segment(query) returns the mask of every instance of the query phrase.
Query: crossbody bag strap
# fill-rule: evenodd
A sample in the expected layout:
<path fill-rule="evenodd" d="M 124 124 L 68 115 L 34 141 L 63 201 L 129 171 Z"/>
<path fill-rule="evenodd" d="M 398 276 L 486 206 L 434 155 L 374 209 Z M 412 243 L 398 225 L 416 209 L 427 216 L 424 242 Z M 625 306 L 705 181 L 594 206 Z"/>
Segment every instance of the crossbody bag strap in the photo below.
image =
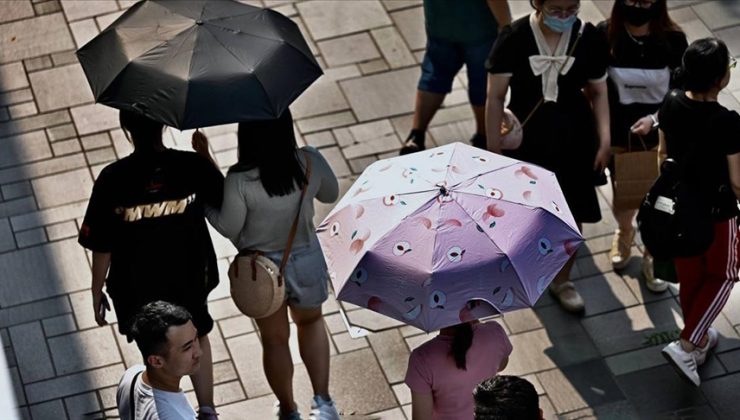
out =
<path fill-rule="evenodd" d="M 581 21 L 581 27 L 580 27 L 576 38 L 567 55 L 568 58 L 571 58 L 582 36 L 585 26 L 585 22 Z M 524 127 L 538 109 L 540 107 L 544 104 L 545 100 L 544 95 L 543 95 L 538 102 L 524 120 L 521 124 L 522 130 Z M 558 78 L 568 61 L 567 57 L 558 71 Z"/>
<path fill-rule="evenodd" d="M 129 395 L 129 399 L 130 417 L 132 420 L 136 418 L 135 407 L 136 409 L 135 398 L 135 391 L 137 379 L 139 378 L 143 371 L 138 371 L 134 376 L 132 380 Z"/>
<path fill-rule="evenodd" d="M 297 229 L 302 206 L 307 189 L 310 182 L 311 170 L 311 157 L 304 150 L 304 154 L 306 162 L 306 182 L 303 186 L 299 202 L 298 210 L 295 216 L 289 235 L 285 250 L 284 249 L 283 255 L 279 269 L 278 285 L 282 287 L 282 280 L 283 272 L 289 258 L 295 236 L 297 232 Z"/>

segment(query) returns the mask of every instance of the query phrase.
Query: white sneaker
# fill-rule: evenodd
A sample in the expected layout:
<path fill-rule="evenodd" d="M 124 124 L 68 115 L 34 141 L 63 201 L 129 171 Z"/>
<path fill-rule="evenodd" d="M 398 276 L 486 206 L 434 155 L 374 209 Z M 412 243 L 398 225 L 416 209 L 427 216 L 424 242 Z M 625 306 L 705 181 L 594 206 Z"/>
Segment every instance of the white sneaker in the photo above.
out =
<path fill-rule="evenodd" d="M 316 394 L 313 398 L 311 406 L 310 420 L 340 420 L 340 417 L 334 402 L 332 399 L 326 400 Z"/>
<path fill-rule="evenodd" d="M 698 365 L 703 365 L 706 359 L 708 352 L 716 346 L 718 341 L 718 333 L 716 329 L 711 327 L 707 330 L 708 340 L 707 345 L 703 348 L 698 347 L 694 350 L 696 361 Z"/>
<path fill-rule="evenodd" d="M 683 350 L 679 341 L 678 340 L 669 344 L 662 349 L 662 353 L 668 362 L 672 364 L 681 377 L 686 379 L 698 387 L 701 381 L 697 371 L 697 367 L 696 352 L 687 352 Z"/>

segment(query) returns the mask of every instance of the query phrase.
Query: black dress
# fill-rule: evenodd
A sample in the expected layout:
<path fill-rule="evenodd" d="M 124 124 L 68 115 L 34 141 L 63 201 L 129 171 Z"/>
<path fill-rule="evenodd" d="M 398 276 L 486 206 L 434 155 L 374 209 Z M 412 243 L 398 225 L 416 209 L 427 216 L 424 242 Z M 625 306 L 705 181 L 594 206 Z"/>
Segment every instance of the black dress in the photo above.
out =
<path fill-rule="evenodd" d="M 627 146 L 627 141 L 631 126 L 640 118 L 656 113 L 669 89 L 674 87 L 671 72 L 681 64 L 682 56 L 688 45 L 686 37 L 683 32 L 669 31 L 661 35 L 652 35 L 632 37 L 623 29 L 610 49 L 608 68 L 609 76 L 608 82 L 611 122 L 611 140 L 612 146 L 623 148 Z M 644 138 L 648 149 L 658 145 L 657 129 Z M 608 27 L 607 21 L 603 21 L 597 27 L 606 38 Z M 641 146 L 638 141 L 637 146 L 633 138 L 632 147 Z"/>
<path fill-rule="evenodd" d="M 602 219 L 594 184 L 596 176 L 592 167 L 599 144 L 592 107 L 582 90 L 590 81 L 605 80 L 608 51 L 605 37 L 591 23 L 586 23 L 580 40 L 573 53 L 575 61 L 567 73 L 558 77 L 558 94 L 556 102 L 545 102 L 525 125 L 522 144 L 519 149 L 505 152 L 507 156 L 539 165 L 555 173 L 575 220 L 580 223 L 594 223 Z M 536 76 L 530 66 L 529 57 L 540 53 L 527 15 L 504 28 L 497 39 L 486 64 L 489 74 L 510 74 L 511 99 L 508 108 L 523 122 L 542 97 L 542 76 Z M 573 28 L 567 50 L 570 50 L 577 37 L 582 22 L 578 20 Z"/>

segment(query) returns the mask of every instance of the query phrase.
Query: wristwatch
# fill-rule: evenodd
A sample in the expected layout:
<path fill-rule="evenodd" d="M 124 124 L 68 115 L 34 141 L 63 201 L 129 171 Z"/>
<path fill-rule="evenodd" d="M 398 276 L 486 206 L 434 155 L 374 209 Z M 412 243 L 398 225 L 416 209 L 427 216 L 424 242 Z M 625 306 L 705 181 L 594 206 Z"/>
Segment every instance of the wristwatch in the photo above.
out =
<path fill-rule="evenodd" d="M 659 122 L 654 114 L 649 114 L 650 117 L 653 122 L 652 127 L 653 130 L 659 127 Z"/>

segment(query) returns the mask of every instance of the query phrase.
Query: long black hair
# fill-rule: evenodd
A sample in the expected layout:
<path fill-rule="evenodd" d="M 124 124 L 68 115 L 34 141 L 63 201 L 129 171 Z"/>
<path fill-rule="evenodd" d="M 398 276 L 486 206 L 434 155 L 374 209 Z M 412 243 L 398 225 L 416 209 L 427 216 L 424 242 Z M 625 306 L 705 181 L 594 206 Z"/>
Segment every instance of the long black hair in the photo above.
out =
<path fill-rule="evenodd" d="M 260 120 L 240 123 L 238 129 L 238 162 L 230 168 L 230 172 L 237 172 L 249 170 L 254 168 L 258 169 L 261 182 L 269 196 L 281 196 L 289 194 L 297 188 L 301 188 L 308 182 L 305 175 L 303 166 L 298 157 L 298 149 L 293 127 L 293 121 L 290 111 L 286 110 L 278 119 Z"/>
<path fill-rule="evenodd" d="M 659 38 L 664 38 L 666 33 L 671 32 L 683 32 L 679 25 L 674 22 L 669 15 L 667 5 L 667 0 L 658 0 L 652 4 L 650 10 L 654 16 L 649 22 L 649 30 L 651 35 L 655 35 Z M 607 36 L 611 48 L 614 49 L 621 35 L 626 31 L 625 24 L 625 7 L 624 0 L 616 0 L 613 5 L 610 17 L 608 19 L 608 24 Z"/>
<path fill-rule="evenodd" d="M 466 322 L 467 323 L 458 324 L 454 326 L 454 336 L 451 348 L 451 354 L 455 361 L 457 368 L 462 370 L 466 370 L 466 354 L 472 344 L 474 332 L 471 324 Z"/>
<path fill-rule="evenodd" d="M 729 51 L 726 45 L 722 40 L 715 38 L 703 38 L 691 43 L 683 55 L 682 66 L 676 69 L 674 77 L 680 87 L 681 85 L 684 90 L 694 92 L 706 92 L 719 84 L 724 78 L 729 70 L 730 58 Z"/>
<path fill-rule="evenodd" d="M 149 153 L 163 148 L 162 139 L 164 124 L 160 123 L 133 111 L 127 110 L 121 110 L 119 113 L 119 121 L 121 126 L 127 134 L 127 136 L 134 146 L 136 152 Z"/>

